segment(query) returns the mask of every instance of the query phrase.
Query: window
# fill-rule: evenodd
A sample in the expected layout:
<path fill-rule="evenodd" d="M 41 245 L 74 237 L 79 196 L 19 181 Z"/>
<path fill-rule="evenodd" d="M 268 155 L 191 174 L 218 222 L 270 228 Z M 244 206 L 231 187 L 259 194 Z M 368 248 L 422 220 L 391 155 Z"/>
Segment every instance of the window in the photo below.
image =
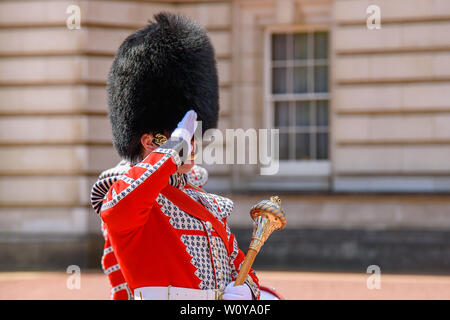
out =
<path fill-rule="evenodd" d="M 270 102 L 273 112 L 273 126 L 279 129 L 280 135 L 280 160 L 309 161 L 327 160 L 329 156 L 328 152 L 329 128 L 328 87 L 328 32 L 309 32 L 305 33 L 271 34 L 270 70 Z"/>

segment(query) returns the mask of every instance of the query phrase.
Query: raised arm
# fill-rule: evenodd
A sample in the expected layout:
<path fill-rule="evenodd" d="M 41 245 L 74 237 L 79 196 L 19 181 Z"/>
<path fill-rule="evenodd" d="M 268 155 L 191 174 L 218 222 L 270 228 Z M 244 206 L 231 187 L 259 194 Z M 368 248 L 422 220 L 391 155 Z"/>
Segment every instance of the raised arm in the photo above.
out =
<path fill-rule="evenodd" d="M 183 158 L 180 158 L 180 151 L 190 150 L 190 143 L 195 129 L 196 115 L 195 111 L 189 111 L 180 122 L 168 141 L 153 151 L 141 162 L 134 166 L 111 186 L 106 198 L 103 203 L 100 213 L 102 219 L 110 230 L 123 231 L 132 229 L 142 225 L 146 222 L 149 212 L 161 190 L 167 185 L 170 175 L 174 174 L 190 152 L 185 152 Z"/>
<path fill-rule="evenodd" d="M 160 191 L 167 185 L 170 175 L 176 172 L 181 163 L 179 155 L 179 151 L 182 145 L 182 139 L 170 140 L 147 156 L 144 160 L 133 167 L 117 181 L 112 185 L 102 206 L 100 214 L 102 219 L 110 229 L 120 231 L 132 229 L 145 223 L 147 218 L 147 214 L 153 205 Z"/>

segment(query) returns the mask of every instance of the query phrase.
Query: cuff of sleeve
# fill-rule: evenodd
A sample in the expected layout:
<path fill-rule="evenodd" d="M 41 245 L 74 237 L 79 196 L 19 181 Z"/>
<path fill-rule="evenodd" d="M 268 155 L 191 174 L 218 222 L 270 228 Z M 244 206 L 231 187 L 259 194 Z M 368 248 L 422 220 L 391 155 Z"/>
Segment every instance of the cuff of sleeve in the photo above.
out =
<path fill-rule="evenodd" d="M 152 152 L 157 153 L 168 154 L 172 157 L 178 169 L 183 163 L 180 157 L 180 153 L 183 148 L 184 144 L 184 139 L 172 138 Z"/>
<path fill-rule="evenodd" d="M 244 283 L 248 285 L 252 293 L 254 301 L 255 300 L 259 300 L 260 295 L 260 291 L 259 287 L 253 280 L 250 275 L 248 275 L 246 280 Z"/>

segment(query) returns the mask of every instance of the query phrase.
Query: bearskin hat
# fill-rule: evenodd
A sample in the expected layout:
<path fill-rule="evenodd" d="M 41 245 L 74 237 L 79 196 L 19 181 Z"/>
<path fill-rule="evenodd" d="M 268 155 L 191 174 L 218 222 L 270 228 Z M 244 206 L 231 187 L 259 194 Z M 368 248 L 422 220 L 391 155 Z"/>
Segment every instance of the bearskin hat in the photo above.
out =
<path fill-rule="evenodd" d="M 167 13 L 160 13 L 154 16 L 154 22 L 150 21 L 148 25 L 127 37 L 118 50 L 109 73 L 107 84 L 109 115 L 111 121 L 114 146 L 122 158 L 132 162 L 139 160 L 141 149 L 140 137 L 146 133 L 161 133 L 174 130 L 187 111 L 193 109 L 198 115 L 197 120 L 202 122 L 203 131 L 217 126 L 219 108 L 218 79 L 214 50 L 206 31 L 197 23 L 184 16 Z"/>

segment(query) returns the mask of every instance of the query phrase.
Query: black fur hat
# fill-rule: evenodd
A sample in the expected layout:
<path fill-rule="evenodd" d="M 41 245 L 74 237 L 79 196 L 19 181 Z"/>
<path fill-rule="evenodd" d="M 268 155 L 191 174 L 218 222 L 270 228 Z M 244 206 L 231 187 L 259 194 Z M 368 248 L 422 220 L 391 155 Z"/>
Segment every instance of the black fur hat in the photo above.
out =
<path fill-rule="evenodd" d="M 206 32 L 200 25 L 184 16 L 167 13 L 160 13 L 154 16 L 155 21 L 127 37 L 118 50 L 109 73 L 107 86 L 108 94 L 109 116 L 112 124 L 113 144 L 122 158 L 133 162 L 139 160 L 141 150 L 140 137 L 145 133 L 156 133 L 174 130 L 187 111 L 195 110 L 202 125 L 203 131 L 217 126 L 219 108 L 218 95 L 218 79 L 214 51 Z"/>

